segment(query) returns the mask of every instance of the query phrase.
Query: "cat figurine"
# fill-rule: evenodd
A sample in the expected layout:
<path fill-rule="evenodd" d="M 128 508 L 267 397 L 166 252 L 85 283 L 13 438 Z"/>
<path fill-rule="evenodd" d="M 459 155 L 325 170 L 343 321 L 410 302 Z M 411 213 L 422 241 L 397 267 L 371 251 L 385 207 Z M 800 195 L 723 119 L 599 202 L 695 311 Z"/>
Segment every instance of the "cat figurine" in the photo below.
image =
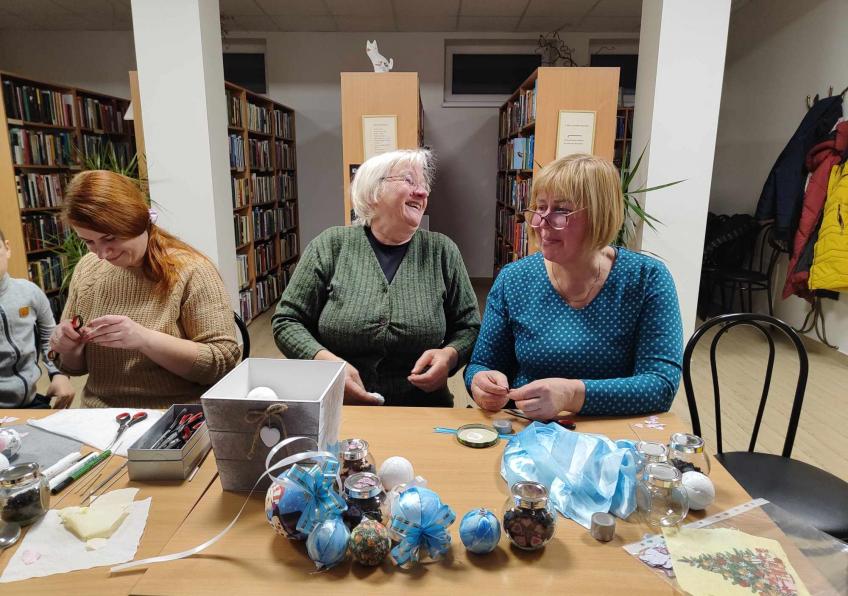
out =
<path fill-rule="evenodd" d="M 393 59 L 386 60 L 379 52 L 376 40 L 372 41 L 366 40 L 366 52 L 374 67 L 374 72 L 388 72 L 392 70 L 393 66 Z"/>

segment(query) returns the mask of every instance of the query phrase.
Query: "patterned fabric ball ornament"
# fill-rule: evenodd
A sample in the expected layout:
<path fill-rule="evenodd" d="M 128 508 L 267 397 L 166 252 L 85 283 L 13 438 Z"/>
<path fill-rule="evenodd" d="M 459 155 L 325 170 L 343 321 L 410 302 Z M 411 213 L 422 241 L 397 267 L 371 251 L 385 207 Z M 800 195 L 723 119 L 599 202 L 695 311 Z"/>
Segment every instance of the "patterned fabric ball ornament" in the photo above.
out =
<path fill-rule="evenodd" d="M 391 537 L 400 543 L 391 550 L 392 558 L 397 565 L 403 568 L 409 568 L 420 562 L 434 561 L 442 558 L 450 548 L 451 538 L 446 529 L 455 521 L 455 514 L 450 507 L 442 503 L 438 495 L 432 490 L 421 487 L 411 487 L 400 494 L 393 503 L 390 530 Z"/>
<path fill-rule="evenodd" d="M 462 542 L 469 551 L 476 554 L 486 554 L 491 552 L 497 547 L 501 534 L 500 522 L 495 514 L 485 508 L 473 509 L 465 514 L 460 523 L 459 534 Z"/>
<path fill-rule="evenodd" d="M 320 522 L 309 535 L 306 543 L 308 555 L 315 563 L 318 569 L 330 568 L 342 562 L 346 556 L 351 535 L 348 529 L 340 517 L 337 516 Z"/>
<path fill-rule="evenodd" d="M 374 520 L 366 518 L 352 530 L 350 541 L 350 552 L 354 561 L 365 566 L 379 566 L 388 554 L 391 547 L 391 542 L 388 531 L 385 526 Z"/>
<path fill-rule="evenodd" d="M 14 429 L 8 428 L 10 429 L 0 429 L 0 453 L 10 460 L 18 453 L 21 447 L 21 438 L 19 433 Z"/>
<path fill-rule="evenodd" d="M 265 509 L 267 520 L 278 534 L 297 540 L 306 540 L 307 534 L 298 531 L 296 527 L 301 515 L 308 505 L 310 500 L 308 493 L 300 486 L 280 475 L 281 484 L 272 484 L 267 490 L 265 502 Z"/>

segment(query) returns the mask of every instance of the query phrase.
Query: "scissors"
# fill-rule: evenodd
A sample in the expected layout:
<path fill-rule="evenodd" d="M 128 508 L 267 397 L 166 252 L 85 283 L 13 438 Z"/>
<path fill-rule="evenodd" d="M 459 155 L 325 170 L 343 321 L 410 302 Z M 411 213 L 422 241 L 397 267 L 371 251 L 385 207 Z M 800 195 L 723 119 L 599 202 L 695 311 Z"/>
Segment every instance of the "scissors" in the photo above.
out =
<path fill-rule="evenodd" d="M 564 418 L 553 419 L 545 421 L 543 420 L 537 420 L 529 417 L 524 414 L 513 409 L 505 409 L 504 411 L 516 417 L 531 421 L 536 421 L 544 423 L 553 422 L 569 430 L 576 430 L 576 425 L 573 420 Z"/>
<path fill-rule="evenodd" d="M 71 325 L 74 330 L 78 332 L 84 325 L 84 321 L 80 315 L 75 315 L 71 320 Z M 48 353 L 48 358 L 52 361 L 56 359 L 58 355 L 55 351 L 51 349 Z"/>
<path fill-rule="evenodd" d="M 122 412 L 115 417 L 118 424 L 118 430 L 113 440 L 105 450 L 111 450 L 126 429 L 144 420 L 149 416 L 144 411 L 140 411 L 131 416 L 128 412 Z M 81 494 L 92 486 L 102 474 L 107 467 L 111 459 L 114 455 L 114 451 L 111 451 L 108 457 L 95 468 L 99 468 L 96 474 L 89 480 L 81 484 L 76 494 Z"/>

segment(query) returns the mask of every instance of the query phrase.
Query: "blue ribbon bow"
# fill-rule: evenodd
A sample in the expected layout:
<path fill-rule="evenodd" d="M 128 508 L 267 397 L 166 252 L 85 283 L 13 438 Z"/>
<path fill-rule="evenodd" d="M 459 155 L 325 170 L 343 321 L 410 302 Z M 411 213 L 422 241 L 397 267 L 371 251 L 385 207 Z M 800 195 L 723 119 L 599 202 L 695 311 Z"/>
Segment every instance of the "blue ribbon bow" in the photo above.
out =
<path fill-rule="evenodd" d="M 333 484 L 337 477 L 339 462 L 335 459 L 328 458 L 321 464 L 317 464 L 307 467 L 295 464 L 285 472 L 284 476 L 302 488 L 307 493 L 307 504 L 298 521 L 296 527 L 298 531 L 308 535 L 320 523 L 347 510 L 347 506 L 344 500 L 333 488 Z"/>
<path fill-rule="evenodd" d="M 400 538 L 399 544 L 392 549 L 391 554 L 394 561 L 401 567 L 407 567 L 419 562 L 422 548 L 431 559 L 441 558 L 450 548 L 451 539 L 446 528 L 455 521 L 455 513 L 450 507 L 442 503 L 437 494 L 431 490 L 421 487 L 412 487 L 401 493 L 395 505 L 390 527 Z"/>

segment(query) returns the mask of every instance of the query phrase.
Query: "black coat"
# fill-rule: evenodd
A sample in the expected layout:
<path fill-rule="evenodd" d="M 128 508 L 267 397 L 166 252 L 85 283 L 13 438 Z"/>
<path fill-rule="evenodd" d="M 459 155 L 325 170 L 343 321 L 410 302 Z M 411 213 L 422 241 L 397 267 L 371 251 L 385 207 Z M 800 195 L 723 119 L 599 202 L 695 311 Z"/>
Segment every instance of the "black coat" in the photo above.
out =
<path fill-rule="evenodd" d="M 759 220 L 775 220 L 774 234 L 775 240 L 791 244 L 797 230 L 798 220 L 803 200 L 806 177 L 808 173 L 805 166 L 806 155 L 814 145 L 824 140 L 842 114 L 842 95 L 834 95 L 817 101 L 807 113 L 772 168 L 765 182 L 757 207 L 755 217 Z"/>

